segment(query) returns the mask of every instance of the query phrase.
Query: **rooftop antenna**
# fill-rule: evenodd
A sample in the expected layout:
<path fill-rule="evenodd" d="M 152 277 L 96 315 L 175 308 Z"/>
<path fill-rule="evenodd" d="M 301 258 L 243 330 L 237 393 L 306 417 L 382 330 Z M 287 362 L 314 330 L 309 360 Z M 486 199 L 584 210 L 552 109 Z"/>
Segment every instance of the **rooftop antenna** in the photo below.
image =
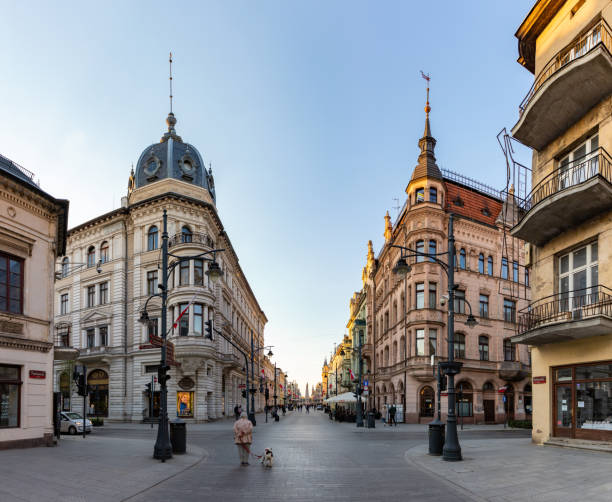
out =
<path fill-rule="evenodd" d="M 399 212 L 401 208 L 401 207 L 399 204 L 399 198 L 393 198 L 393 201 L 395 201 L 395 205 L 391 207 L 396 210 L 396 217 L 399 216 Z"/>
<path fill-rule="evenodd" d="M 173 113 L 172 104 L 173 97 L 172 90 L 172 54 L 170 51 L 169 58 L 169 88 L 170 92 L 169 96 L 170 100 L 170 113 Z"/>

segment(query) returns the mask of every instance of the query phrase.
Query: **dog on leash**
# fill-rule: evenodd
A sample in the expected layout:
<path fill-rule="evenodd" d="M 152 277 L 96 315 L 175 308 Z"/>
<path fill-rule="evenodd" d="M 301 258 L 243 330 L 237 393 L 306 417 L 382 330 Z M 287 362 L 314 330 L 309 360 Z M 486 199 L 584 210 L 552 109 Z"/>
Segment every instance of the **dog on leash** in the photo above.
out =
<path fill-rule="evenodd" d="M 271 468 L 273 465 L 273 458 L 274 458 L 272 450 L 269 448 L 265 448 L 265 450 L 261 461 L 264 467 Z"/>

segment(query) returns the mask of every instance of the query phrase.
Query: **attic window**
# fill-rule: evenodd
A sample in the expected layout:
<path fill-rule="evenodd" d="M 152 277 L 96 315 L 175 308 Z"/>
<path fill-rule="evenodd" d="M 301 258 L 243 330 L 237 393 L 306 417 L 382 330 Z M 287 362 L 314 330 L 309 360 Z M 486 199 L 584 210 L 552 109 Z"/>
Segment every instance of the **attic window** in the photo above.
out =
<path fill-rule="evenodd" d="M 490 209 L 489 211 L 488 207 L 483 207 L 485 208 L 482 208 L 481 212 L 484 216 L 489 217 L 491 216 Z"/>
<path fill-rule="evenodd" d="M 453 200 L 453 204 L 457 206 L 462 207 L 464 206 L 464 202 L 458 194 Z"/>

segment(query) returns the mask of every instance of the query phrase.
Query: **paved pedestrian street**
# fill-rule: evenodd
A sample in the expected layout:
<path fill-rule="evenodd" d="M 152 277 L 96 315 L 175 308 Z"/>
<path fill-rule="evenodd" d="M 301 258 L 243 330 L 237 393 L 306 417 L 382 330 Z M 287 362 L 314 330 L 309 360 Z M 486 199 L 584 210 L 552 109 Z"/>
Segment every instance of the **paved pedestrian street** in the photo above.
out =
<path fill-rule="evenodd" d="M 0 451 L 0 461 L 5 473 L 0 488 L 0 501 L 75 501 L 262 500 L 314 500 L 320 498 L 332 500 L 386 500 L 400 496 L 415 501 L 492 501 L 531 500 L 544 502 L 580 500 L 583 494 L 591 501 L 612 501 L 612 484 L 608 481 L 612 458 L 609 453 L 534 446 L 527 431 L 483 426 L 466 426 L 460 437 L 465 461 L 452 464 L 427 455 L 426 425 L 401 425 L 391 428 L 378 423 L 376 429 L 357 429 L 354 424 L 331 422 L 323 412 L 301 413 L 293 410 L 276 423 L 259 415 L 254 434 L 253 452 L 259 454 L 266 446 L 274 450 L 275 462 L 273 469 L 266 469 L 253 458 L 249 466 L 240 466 L 232 433 L 232 420 L 190 426 L 188 430 L 188 453 L 162 463 L 151 458 L 156 430 L 140 424 L 110 424 L 97 429 L 87 438 L 63 436 L 59 447 L 22 449 Z"/>

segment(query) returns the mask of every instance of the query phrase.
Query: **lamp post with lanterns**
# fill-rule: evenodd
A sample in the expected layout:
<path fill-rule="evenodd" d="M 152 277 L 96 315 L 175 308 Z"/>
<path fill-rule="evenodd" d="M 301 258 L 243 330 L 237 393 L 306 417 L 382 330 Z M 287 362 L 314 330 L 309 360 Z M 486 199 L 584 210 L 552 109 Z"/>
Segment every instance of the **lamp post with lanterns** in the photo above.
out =
<path fill-rule="evenodd" d="M 183 262 L 198 259 L 210 262 L 206 274 L 215 283 L 222 275 L 222 271 L 216 260 L 216 254 L 225 250 L 215 249 L 192 256 L 179 256 L 168 252 L 167 212 L 164 208 L 163 215 L 162 254 L 162 284 L 158 286 L 161 292 L 148 297 L 142 310 L 139 321 L 147 326 L 150 322 L 147 306 L 150 300 L 155 297 L 161 297 L 161 355 L 160 366 L 158 370 L 158 379 L 160 386 L 160 418 L 154 452 L 154 458 L 163 461 L 172 457 L 172 448 L 170 442 L 168 427 L 167 392 L 167 380 L 171 377 L 167 374 L 169 370 L 167 355 L 167 335 L 169 331 L 166 327 L 167 321 L 167 289 L 169 276 L 173 273 L 176 266 Z M 170 256 L 177 259 L 171 263 L 167 263 Z"/>
<path fill-rule="evenodd" d="M 411 266 L 407 263 L 406 258 L 417 257 L 424 257 L 440 265 L 447 275 L 448 279 L 448 320 L 447 324 L 448 336 L 448 359 L 438 363 L 448 379 L 448 391 L 447 432 L 445 436 L 442 452 L 443 459 L 447 461 L 461 461 L 462 457 L 457 432 L 457 418 L 455 412 L 455 391 L 454 378 L 461 370 L 462 363 L 454 360 L 454 293 L 457 286 L 454 281 L 455 251 L 453 223 L 453 214 L 449 214 L 448 227 L 448 251 L 441 253 L 426 253 L 397 245 L 391 245 L 391 247 L 399 248 L 401 253 L 400 257 L 393 269 L 394 274 L 405 277 L 411 270 Z M 473 315 L 471 306 L 467 300 L 463 300 L 468 304 L 470 312 L 466 321 L 466 325 L 471 328 L 475 326 L 477 322 Z M 448 260 L 446 263 L 438 257 L 448 254 Z M 442 434 L 442 430 L 439 426 L 436 434 Z M 432 442 L 430 437 L 430 454 L 432 449 Z M 441 444 L 441 435 L 438 440 Z"/>

